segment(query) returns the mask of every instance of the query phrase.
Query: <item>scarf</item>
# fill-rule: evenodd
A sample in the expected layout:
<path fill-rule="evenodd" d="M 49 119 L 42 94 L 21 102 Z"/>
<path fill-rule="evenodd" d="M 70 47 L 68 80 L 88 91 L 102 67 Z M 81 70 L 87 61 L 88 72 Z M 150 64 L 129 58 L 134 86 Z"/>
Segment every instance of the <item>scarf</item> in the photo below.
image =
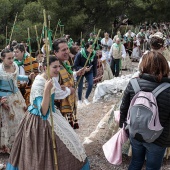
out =
<path fill-rule="evenodd" d="M 69 74 L 73 74 L 72 67 L 66 62 L 62 62 L 62 63 L 64 67 L 67 71 Z"/>
<path fill-rule="evenodd" d="M 70 37 L 68 44 L 69 49 L 73 46 L 73 42 L 74 43 L 72 39 Z"/>
<path fill-rule="evenodd" d="M 88 57 L 86 53 L 84 48 L 82 48 L 80 52 L 83 57 L 84 57 L 87 61 Z M 89 64 L 93 61 L 96 54 L 96 52 L 94 50 L 91 55 L 92 55 L 89 59 L 88 63 L 89 61 Z"/>
<path fill-rule="evenodd" d="M 27 57 L 27 56 L 26 52 L 23 57 L 22 61 L 17 60 L 19 59 L 14 59 L 14 62 L 19 66 L 25 65 L 24 64 L 24 62 Z"/>
<path fill-rule="evenodd" d="M 119 50 L 120 53 L 121 42 L 120 44 L 114 43 L 114 47 L 118 48 Z"/>

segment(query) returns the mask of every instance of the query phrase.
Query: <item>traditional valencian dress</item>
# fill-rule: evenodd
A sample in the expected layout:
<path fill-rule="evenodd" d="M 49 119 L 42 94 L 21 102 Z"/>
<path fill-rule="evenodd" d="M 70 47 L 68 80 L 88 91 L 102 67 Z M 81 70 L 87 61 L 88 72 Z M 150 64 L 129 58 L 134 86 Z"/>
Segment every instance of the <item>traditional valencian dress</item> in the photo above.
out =
<path fill-rule="evenodd" d="M 17 86 L 17 79 L 23 81 L 28 81 L 28 76 L 18 76 L 19 72 L 18 67 L 14 62 L 13 65 L 15 69 L 14 73 L 10 73 L 6 72 L 4 68 L 4 63 L 0 64 L 0 98 L 5 97 L 6 97 L 8 106 L 9 106 L 9 110 L 5 110 L 0 104 L 0 121 L 1 125 L 0 130 L 0 152 L 6 153 L 4 152 L 10 153 L 18 128 L 21 121 L 24 116 L 26 107 L 25 101 L 20 92 Z"/>
<path fill-rule="evenodd" d="M 22 61 L 17 60 L 19 59 L 14 59 L 14 62 L 18 65 L 19 71 L 19 75 L 28 75 L 32 72 L 34 72 L 36 76 L 39 72 L 38 69 L 39 65 L 35 58 L 32 57 L 27 54 L 29 53 L 25 53 L 23 57 Z M 31 82 L 28 83 L 24 81 L 18 81 L 18 86 L 25 100 L 27 107 L 30 104 L 29 101 L 31 85 Z"/>
<path fill-rule="evenodd" d="M 140 44 L 139 40 L 135 40 L 137 41 L 133 41 L 133 49 L 131 57 L 132 59 L 139 60 L 142 54 L 140 48 Z"/>
<path fill-rule="evenodd" d="M 35 79 L 31 90 L 30 101 L 31 105 L 29 106 L 25 116 L 20 125 L 7 165 L 7 170 L 55 170 L 54 159 L 54 155 L 52 142 L 51 127 L 49 112 L 49 110 L 45 116 L 41 113 L 41 105 L 43 98 L 44 87 L 46 80 L 42 76 L 38 75 Z M 77 135 L 73 129 L 63 116 L 61 115 L 60 111 L 55 109 L 54 104 L 54 89 L 52 89 L 52 96 L 51 94 L 52 102 L 52 106 L 54 127 L 56 147 L 58 166 L 58 170 L 89 170 L 89 164 L 83 147 Z"/>

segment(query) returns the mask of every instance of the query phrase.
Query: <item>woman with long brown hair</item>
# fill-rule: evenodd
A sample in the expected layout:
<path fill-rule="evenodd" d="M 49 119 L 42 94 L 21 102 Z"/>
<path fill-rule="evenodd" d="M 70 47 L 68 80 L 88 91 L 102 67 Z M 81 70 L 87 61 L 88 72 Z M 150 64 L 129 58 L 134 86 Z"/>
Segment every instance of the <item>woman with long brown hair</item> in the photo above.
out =
<path fill-rule="evenodd" d="M 129 170 L 141 170 L 144 163 L 146 156 L 146 169 L 153 170 L 160 170 L 164 154 L 167 147 L 170 147 L 170 88 L 168 88 L 158 95 L 157 100 L 158 109 L 159 113 L 159 117 L 160 123 L 163 128 L 163 132 L 161 134 L 154 142 L 150 143 L 144 142 L 139 139 L 133 138 L 130 134 L 130 142 L 132 146 L 132 158 L 131 162 L 129 166 Z M 168 78 L 170 69 L 167 62 L 165 58 L 161 53 L 155 51 L 151 51 L 144 54 L 143 58 L 139 66 L 140 75 L 137 79 L 139 85 L 142 91 L 147 92 L 151 92 L 162 83 L 165 82 L 170 83 L 170 79 Z M 129 82 L 123 96 L 122 103 L 120 107 L 120 121 L 119 126 L 122 127 L 126 120 L 129 107 L 131 101 L 135 94 L 134 90 L 132 86 L 131 82 Z"/>

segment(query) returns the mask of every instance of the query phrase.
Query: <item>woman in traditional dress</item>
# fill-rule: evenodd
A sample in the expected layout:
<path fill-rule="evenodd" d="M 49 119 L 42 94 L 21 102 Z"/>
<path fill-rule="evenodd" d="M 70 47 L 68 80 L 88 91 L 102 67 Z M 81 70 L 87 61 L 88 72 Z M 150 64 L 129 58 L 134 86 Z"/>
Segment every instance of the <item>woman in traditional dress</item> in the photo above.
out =
<path fill-rule="evenodd" d="M 70 125 L 66 120 L 61 114 L 59 110 L 55 110 L 54 105 L 54 88 L 52 79 L 48 80 L 47 71 L 46 67 L 47 65 L 46 57 L 43 63 L 44 72 L 40 75 L 36 76 L 31 90 L 30 101 L 31 105 L 29 106 L 24 118 L 21 123 L 10 155 L 9 160 L 7 164 L 7 170 L 28 170 L 32 169 L 37 170 L 54 170 L 56 169 L 54 161 L 54 152 L 52 139 L 51 126 L 49 115 L 50 113 L 49 109 L 51 100 L 54 127 L 55 139 L 58 167 L 59 170 L 89 170 L 89 164 L 83 147 L 77 135 Z M 50 78 L 57 77 L 60 69 L 60 65 L 58 59 L 54 56 L 50 56 L 49 62 L 50 72 Z"/>
<path fill-rule="evenodd" d="M 19 71 L 18 66 L 13 62 L 14 56 L 13 58 L 13 54 L 10 50 L 6 49 L 1 52 L 1 56 L 2 62 L 0 65 L 0 117 L 0 121 L 1 125 L 0 130 L 0 152 L 6 153 L 10 153 L 15 137 L 17 131 L 20 123 L 24 115 L 26 108 L 26 106 L 25 101 L 20 92 L 17 86 L 17 79 L 18 79 L 22 81 L 28 81 L 29 77 L 31 78 L 33 74 L 32 74 L 28 77 L 29 76 L 19 76 Z"/>
<path fill-rule="evenodd" d="M 140 47 L 140 43 L 138 39 L 137 40 L 136 36 L 134 36 L 133 41 L 133 49 L 131 57 L 132 59 L 132 60 L 136 61 L 134 60 L 139 61 L 140 58 L 142 54 L 141 51 Z"/>

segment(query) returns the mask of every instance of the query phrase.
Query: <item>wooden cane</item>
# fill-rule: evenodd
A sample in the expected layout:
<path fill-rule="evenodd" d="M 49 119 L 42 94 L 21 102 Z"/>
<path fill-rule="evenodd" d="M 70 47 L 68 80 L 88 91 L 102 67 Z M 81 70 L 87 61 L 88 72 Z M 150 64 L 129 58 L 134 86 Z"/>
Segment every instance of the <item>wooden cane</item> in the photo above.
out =
<path fill-rule="evenodd" d="M 41 42 L 44 37 L 43 38 L 41 33 L 39 44 L 40 43 L 41 45 Z M 44 28 L 44 24 L 43 22 L 42 34 L 43 32 L 44 30 L 45 32 Z"/>
<path fill-rule="evenodd" d="M 54 35 L 53 40 L 55 39 L 58 28 L 59 24 L 58 24 L 60 21 L 60 19 L 59 19 L 56 27 Z"/>
<path fill-rule="evenodd" d="M 8 43 L 7 40 L 7 25 L 6 27 L 6 47 Z"/>
<path fill-rule="evenodd" d="M 17 18 L 18 13 L 17 11 L 15 18 L 12 29 L 9 41 L 9 46 L 12 38 L 12 37 L 15 25 Z"/>
<path fill-rule="evenodd" d="M 35 26 L 34 29 L 35 27 L 36 36 L 37 44 L 39 53 L 40 55 L 40 44 L 38 36 L 37 28 L 36 24 Z"/>
<path fill-rule="evenodd" d="M 80 45 L 81 43 L 81 49 L 82 47 L 82 31 L 81 34 L 81 38 L 80 41 L 81 39 Z"/>
<path fill-rule="evenodd" d="M 55 141 L 54 128 L 53 116 L 52 111 L 52 106 L 51 95 L 50 96 L 50 113 L 52 132 L 52 138 L 53 146 L 54 158 L 56 170 L 58 170 L 58 165 L 57 156 L 56 145 Z M 48 79 L 50 79 L 50 75 L 49 62 L 49 54 L 48 45 L 49 45 L 47 37 L 47 24 L 46 13 L 45 9 L 43 10 L 44 18 L 45 31 L 46 47 L 46 53 L 47 61 L 47 65 Z M 51 90 L 50 93 L 51 94 Z"/>
<path fill-rule="evenodd" d="M 30 36 L 30 32 L 29 28 L 27 28 L 28 32 L 28 37 L 29 49 L 30 57 L 29 55 L 30 60 L 31 72 L 33 72 L 33 67 L 32 62 L 31 51 L 32 53 L 31 48 Z"/>

